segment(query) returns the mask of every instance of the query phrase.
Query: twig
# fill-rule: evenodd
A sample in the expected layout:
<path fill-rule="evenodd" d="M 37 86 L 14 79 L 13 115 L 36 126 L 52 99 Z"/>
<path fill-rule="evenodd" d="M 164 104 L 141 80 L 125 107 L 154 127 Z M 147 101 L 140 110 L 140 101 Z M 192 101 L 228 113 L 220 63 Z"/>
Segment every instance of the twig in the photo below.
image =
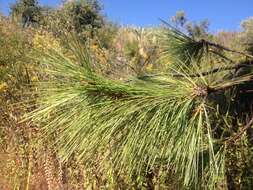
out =
<path fill-rule="evenodd" d="M 240 132 L 231 137 L 227 140 L 225 142 L 229 144 L 235 142 L 237 141 L 235 140 L 237 140 L 243 135 L 246 130 L 252 126 L 253 122 L 253 115 L 251 119 L 243 128 L 240 129 L 242 130 L 238 131 Z"/>
<path fill-rule="evenodd" d="M 208 50 L 212 53 L 217 55 L 221 57 L 221 58 L 226 60 L 230 62 L 230 63 L 234 63 L 234 61 L 229 58 L 221 53 L 213 50 L 212 49 Z"/>
<path fill-rule="evenodd" d="M 253 80 L 253 77 L 250 77 L 246 80 L 244 80 L 239 83 L 240 82 L 234 83 L 233 83 L 226 85 L 215 87 L 208 87 L 208 94 L 222 90 L 228 89 L 233 87 L 237 85 L 239 85 L 243 82 L 248 82 Z"/>
<path fill-rule="evenodd" d="M 251 59 L 253 59 L 253 56 L 244 52 L 236 50 L 233 50 L 231 49 L 216 43 L 208 41 L 209 40 L 201 39 L 201 43 L 202 42 L 214 47 L 225 50 L 226 51 L 228 51 L 234 53 L 240 54 Z"/>

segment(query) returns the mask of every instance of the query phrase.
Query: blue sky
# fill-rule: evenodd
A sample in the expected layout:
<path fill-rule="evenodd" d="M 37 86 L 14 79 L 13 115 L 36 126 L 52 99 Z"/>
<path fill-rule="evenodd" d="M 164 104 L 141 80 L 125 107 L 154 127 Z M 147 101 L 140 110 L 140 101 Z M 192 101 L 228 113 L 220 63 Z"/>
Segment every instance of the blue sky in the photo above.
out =
<path fill-rule="evenodd" d="M 211 31 L 230 30 L 239 30 L 239 26 L 241 21 L 253 15 L 253 0 L 101 0 L 104 8 L 103 12 L 109 19 L 118 23 L 126 25 L 147 26 L 159 25 L 159 18 L 167 20 L 172 16 L 179 10 L 184 10 L 190 20 L 198 21 L 204 19 L 209 19 L 211 23 L 210 27 Z M 15 2 L 15 0 L 0 0 L 0 8 L 3 13 L 8 15 L 8 10 L 9 4 Z M 60 4 L 61 0 L 39 0 L 40 4 L 45 5 L 56 6 Z"/>

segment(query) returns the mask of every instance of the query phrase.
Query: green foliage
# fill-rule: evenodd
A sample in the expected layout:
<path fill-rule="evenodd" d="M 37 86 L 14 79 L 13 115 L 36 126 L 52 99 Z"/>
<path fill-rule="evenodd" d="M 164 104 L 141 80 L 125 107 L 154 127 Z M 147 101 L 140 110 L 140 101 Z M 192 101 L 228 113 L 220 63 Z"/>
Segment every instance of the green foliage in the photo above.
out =
<path fill-rule="evenodd" d="M 186 15 L 184 11 L 180 11 L 176 12 L 176 15 L 171 18 L 172 22 L 175 23 L 175 24 L 178 28 L 179 26 L 182 27 L 186 24 L 187 20 Z"/>
<path fill-rule="evenodd" d="M 197 41 L 176 29 L 170 26 L 170 28 L 164 30 L 163 35 L 160 40 L 162 45 L 163 53 L 164 57 L 168 56 L 170 60 L 171 59 L 174 59 L 172 63 L 175 62 L 179 61 L 186 65 L 190 66 L 188 65 L 193 62 L 191 61 L 194 60 L 200 62 L 202 57 L 208 53 L 208 48 L 207 44 L 202 41 Z"/>
<path fill-rule="evenodd" d="M 175 23 L 176 27 L 185 30 L 188 35 L 194 38 L 205 38 L 208 34 L 209 22 L 207 19 L 199 22 L 200 23 L 193 22 L 188 20 L 184 11 L 178 11 L 175 16 L 174 15 L 171 19 L 172 23 Z"/>
<path fill-rule="evenodd" d="M 48 15 L 44 19 L 44 24 L 46 29 L 52 32 L 58 36 L 64 34 L 64 32 L 74 31 L 80 35 L 80 37 L 84 37 L 89 38 L 94 36 L 96 29 L 101 28 L 104 22 L 103 18 L 100 13 L 101 7 L 97 1 L 75 0 L 77 1 L 68 1 L 63 4 L 61 8 L 49 10 L 47 13 Z"/>
<path fill-rule="evenodd" d="M 37 0 L 20 0 L 11 6 L 11 13 L 10 13 L 14 19 L 22 23 L 23 27 L 29 26 L 34 24 L 39 23 L 40 20 L 42 15 L 41 14 L 41 8 L 38 4 Z"/>
<path fill-rule="evenodd" d="M 208 20 L 204 20 L 198 23 L 188 23 L 186 26 L 188 32 L 190 36 L 195 37 L 202 37 L 202 38 L 206 36 L 209 33 L 207 33 L 209 26 L 209 22 Z"/>
<path fill-rule="evenodd" d="M 252 152 L 253 143 L 252 128 L 252 75 L 251 34 L 251 18 L 243 23 L 243 32 L 234 34 L 225 39 L 222 45 L 218 44 L 220 38 L 207 35 L 207 22 L 194 24 L 188 20 L 183 12 L 179 12 L 173 19 L 176 24 L 176 28 L 166 24 L 168 28 L 148 29 L 120 28 L 105 21 L 100 12 L 101 8 L 97 1 L 81 1 L 65 2 L 60 9 L 41 7 L 34 1 L 19 1 L 13 8 L 12 13 L 20 19 L 27 17 L 29 22 L 35 19 L 44 29 L 27 27 L 23 28 L 1 16 L 0 29 L 0 129 L 0 165 L 2 172 L 0 176 L 0 188 L 15 189 L 144 189 L 251 189 L 253 172 L 251 168 L 253 159 Z M 65 33 L 71 31 L 76 38 L 67 38 Z M 237 42 L 237 50 L 229 49 Z M 38 17 L 39 11 L 43 13 L 44 17 Z M 244 47 L 249 53 L 243 52 Z"/>
<path fill-rule="evenodd" d="M 156 171 L 163 173 L 169 170 L 177 176 L 182 188 L 206 189 L 215 189 L 225 184 L 225 175 L 228 179 L 233 175 L 226 172 L 233 166 L 225 167 L 229 164 L 228 160 L 233 158 L 231 143 L 242 137 L 246 129 L 250 129 L 253 119 L 247 124 L 248 118 L 251 114 L 244 108 L 240 121 L 244 123 L 245 127 L 238 126 L 238 130 L 233 128 L 234 122 L 239 115 L 235 115 L 242 107 L 243 101 L 238 108 L 231 100 L 231 96 L 236 99 L 241 88 L 245 89 L 252 77 L 252 72 L 237 73 L 229 76 L 231 70 L 241 68 L 251 68 L 251 61 L 246 60 L 252 57 L 244 53 L 235 51 L 206 40 L 195 40 L 171 26 L 165 33 L 163 40 L 169 49 L 162 54 L 171 54 L 173 61 L 166 75 L 158 75 L 139 77 L 133 81 L 123 82 L 112 79 L 98 72 L 96 63 L 89 49 L 79 44 L 74 49 L 75 58 L 68 58 L 60 50 L 50 49 L 45 53 L 39 53 L 37 59 L 40 63 L 41 76 L 47 76 L 34 86 L 37 94 L 36 103 L 37 108 L 25 117 L 38 125 L 42 126 L 43 138 L 48 139 L 56 134 L 57 138 L 53 144 L 57 147 L 62 160 L 68 161 L 72 155 L 76 155 L 78 160 L 85 163 L 87 168 L 97 166 L 107 173 L 110 165 L 118 175 L 124 174 L 133 181 L 136 177 L 141 184 L 145 183 L 142 177 L 146 178 L 150 175 L 155 176 Z M 210 60 L 215 61 L 223 60 L 225 65 L 230 59 L 220 52 L 223 51 L 234 52 L 248 58 L 238 65 L 215 69 L 209 72 L 203 72 Z M 235 186 L 231 181 L 227 180 L 228 185 Z M 229 104 L 225 105 L 222 99 Z"/>
<path fill-rule="evenodd" d="M 1 43 L 0 56 L 0 82 L 16 83 L 17 86 L 21 85 L 30 79 L 26 72 L 28 68 L 28 56 L 31 46 L 28 36 L 33 34 L 30 30 L 24 31 L 19 27 L 7 20 L 3 18 L 0 22 L 0 45 Z"/>
<path fill-rule="evenodd" d="M 212 108 L 207 104 L 204 91 L 207 82 L 203 77 L 193 80 L 185 73 L 181 73 L 184 77 L 180 79 L 176 78 L 171 75 L 151 83 L 147 81 L 138 81 L 128 84 L 109 79 L 99 75 L 89 69 L 91 65 L 90 59 L 85 57 L 78 63 L 74 63 L 59 52 L 51 50 L 49 54 L 39 58 L 42 65 L 41 70 L 51 77 L 37 84 L 36 86 L 39 98 L 36 103 L 40 106 L 26 117 L 43 126 L 44 137 L 57 133 L 56 144 L 59 148 L 62 159 L 66 160 L 70 158 L 73 153 L 77 154 L 79 159 L 87 163 L 87 167 L 93 164 L 106 165 L 111 162 L 117 172 L 125 172 L 130 176 L 140 176 L 143 171 L 151 171 L 165 166 L 172 167 L 174 172 L 181 176 L 182 182 L 185 186 L 201 186 L 201 178 L 212 187 L 217 181 L 217 176 L 223 173 L 223 147 L 214 148 L 214 142 L 209 115 Z M 81 54 L 88 56 L 87 52 Z M 79 63 L 85 63 L 84 67 Z"/>
<path fill-rule="evenodd" d="M 243 21 L 241 24 L 241 25 L 243 29 L 242 38 L 246 46 L 246 50 L 248 50 L 252 55 L 253 53 L 253 19 L 252 17 L 248 19 Z"/>
<path fill-rule="evenodd" d="M 70 22 L 74 28 L 74 30 L 78 33 L 79 33 L 86 27 L 97 28 L 101 27 L 102 21 L 99 15 L 100 7 L 97 2 L 91 3 L 84 1 L 80 1 L 68 2 L 64 4 L 63 12 L 65 9 L 65 16 L 69 17 L 69 20 L 66 22 L 70 21 Z"/>

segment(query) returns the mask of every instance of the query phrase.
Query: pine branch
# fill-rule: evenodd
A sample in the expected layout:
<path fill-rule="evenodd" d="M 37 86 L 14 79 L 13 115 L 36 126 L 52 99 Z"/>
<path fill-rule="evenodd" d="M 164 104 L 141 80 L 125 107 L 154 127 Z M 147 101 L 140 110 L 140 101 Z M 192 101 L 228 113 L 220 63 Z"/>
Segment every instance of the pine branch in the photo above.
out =
<path fill-rule="evenodd" d="M 189 77 L 193 77 L 191 78 L 205 76 L 219 72 L 231 70 L 237 70 L 244 67 L 248 67 L 252 65 L 253 62 L 246 62 L 248 63 L 242 62 L 244 63 L 239 63 L 232 66 L 228 66 L 215 68 L 207 71 L 205 71 L 201 73 L 186 75 Z M 185 77 L 185 75 L 183 74 L 177 74 L 163 73 L 165 74 L 160 73 L 160 74 L 145 75 L 138 77 L 138 79 L 142 79 L 154 77 L 166 76 L 181 77 Z M 129 80 L 126 82 L 130 82 Z"/>
<path fill-rule="evenodd" d="M 251 59 L 253 59 L 253 55 L 251 55 L 241 51 L 231 49 L 222 45 L 212 42 L 208 40 L 204 39 L 197 40 L 193 38 L 182 32 L 167 22 L 161 19 L 160 19 L 162 23 L 164 23 L 169 29 L 173 31 L 174 35 L 179 36 L 190 42 L 197 44 L 202 44 L 202 47 L 211 46 L 220 49 L 230 52 L 239 54 Z M 224 58 L 225 57 L 221 54 L 213 50 L 213 54 L 214 53 Z"/>
<path fill-rule="evenodd" d="M 253 56 L 244 52 L 236 50 L 233 50 L 229 48 L 213 42 L 207 41 L 209 40 L 201 39 L 200 41 L 209 45 L 215 47 L 219 49 L 224 49 L 222 50 L 228 51 L 234 53 L 240 54 L 248 58 L 253 59 Z"/>
<path fill-rule="evenodd" d="M 203 72 L 199 74 L 200 73 L 194 74 L 189 75 L 189 77 L 198 77 L 205 76 L 219 72 L 231 70 L 237 70 L 244 67 L 249 67 L 251 63 L 250 61 L 250 64 L 240 63 L 236 64 L 232 66 L 228 66 L 215 68 L 208 71 Z M 182 77 L 185 75 L 179 74 L 173 74 L 174 77 Z"/>

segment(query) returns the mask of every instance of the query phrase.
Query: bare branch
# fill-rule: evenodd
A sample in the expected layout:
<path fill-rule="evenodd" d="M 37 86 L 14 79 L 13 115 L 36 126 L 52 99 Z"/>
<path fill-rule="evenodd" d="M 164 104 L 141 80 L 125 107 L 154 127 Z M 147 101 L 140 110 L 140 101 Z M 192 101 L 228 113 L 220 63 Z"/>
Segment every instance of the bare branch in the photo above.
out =
<path fill-rule="evenodd" d="M 204 43 L 205 43 L 211 46 L 215 47 L 219 49 L 224 49 L 222 50 L 228 51 L 234 53 L 240 54 L 248 58 L 253 59 L 253 56 L 244 52 L 236 50 L 233 50 L 231 49 L 216 43 L 211 42 L 204 39 L 200 40 Z"/>

